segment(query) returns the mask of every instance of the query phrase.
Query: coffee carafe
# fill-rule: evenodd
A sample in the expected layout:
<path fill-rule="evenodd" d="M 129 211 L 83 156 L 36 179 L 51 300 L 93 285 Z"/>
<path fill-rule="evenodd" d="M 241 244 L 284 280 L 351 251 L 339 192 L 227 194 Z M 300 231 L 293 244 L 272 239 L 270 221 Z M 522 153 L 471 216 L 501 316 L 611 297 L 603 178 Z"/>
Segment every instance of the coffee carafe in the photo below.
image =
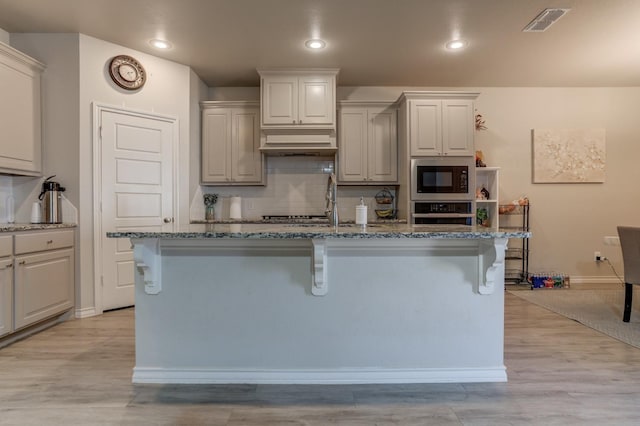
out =
<path fill-rule="evenodd" d="M 58 223 L 62 223 L 62 202 L 61 198 L 65 188 L 61 186 L 59 182 L 49 180 L 56 176 L 52 175 L 45 180 L 42 185 L 42 190 L 38 199 L 42 201 L 42 223 L 49 223 L 53 224 Z"/>

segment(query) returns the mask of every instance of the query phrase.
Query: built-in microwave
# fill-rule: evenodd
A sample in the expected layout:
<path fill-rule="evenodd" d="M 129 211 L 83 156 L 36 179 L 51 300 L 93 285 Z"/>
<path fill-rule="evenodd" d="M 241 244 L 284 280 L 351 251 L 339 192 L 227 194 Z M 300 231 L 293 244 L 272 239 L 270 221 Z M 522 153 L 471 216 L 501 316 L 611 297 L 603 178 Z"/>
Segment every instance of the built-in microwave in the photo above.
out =
<path fill-rule="evenodd" d="M 475 200 L 475 157 L 429 157 L 427 158 L 415 158 L 411 160 L 411 200 L 416 201 L 442 201 Z"/>

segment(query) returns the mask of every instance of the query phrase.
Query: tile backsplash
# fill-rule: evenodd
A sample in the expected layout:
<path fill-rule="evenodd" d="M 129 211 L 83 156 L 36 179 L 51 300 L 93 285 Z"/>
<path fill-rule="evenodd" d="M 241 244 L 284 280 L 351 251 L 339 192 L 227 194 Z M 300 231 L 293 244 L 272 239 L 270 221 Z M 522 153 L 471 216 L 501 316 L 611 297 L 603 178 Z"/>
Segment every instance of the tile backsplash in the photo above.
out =
<path fill-rule="evenodd" d="M 329 174 L 335 171 L 334 157 L 278 156 L 268 156 L 265 161 L 266 173 L 266 186 L 252 187 L 200 186 L 191 202 L 190 220 L 204 220 L 204 212 L 203 193 L 218 193 L 218 201 L 215 206 L 216 219 L 229 219 L 230 197 L 239 195 L 242 199 L 242 219 L 259 219 L 264 215 L 324 215 L 326 200 L 325 196 Z M 377 186 L 338 186 L 338 207 L 340 220 L 355 220 L 355 207 L 360 201 L 361 195 L 368 207 L 369 221 L 375 218 L 375 195 L 383 187 Z"/>
<path fill-rule="evenodd" d="M 7 200 L 9 196 L 13 196 L 13 180 L 11 176 L 0 175 L 0 223 L 7 223 L 9 215 L 7 209 Z M 14 207 L 15 210 L 15 204 Z"/>

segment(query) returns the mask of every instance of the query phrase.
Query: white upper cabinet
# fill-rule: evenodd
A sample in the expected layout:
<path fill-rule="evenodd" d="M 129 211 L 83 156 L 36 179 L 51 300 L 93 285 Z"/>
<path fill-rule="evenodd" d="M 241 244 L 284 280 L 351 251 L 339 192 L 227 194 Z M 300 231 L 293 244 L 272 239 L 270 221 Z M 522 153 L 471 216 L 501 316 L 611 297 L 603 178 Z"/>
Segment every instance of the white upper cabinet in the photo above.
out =
<path fill-rule="evenodd" d="M 336 105 L 335 94 L 337 70 L 295 70 L 279 71 L 259 70 L 261 78 L 261 100 L 262 114 L 261 125 L 263 129 L 297 129 L 301 128 L 318 129 L 335 129 Z"/>
<path fill-rule="evenodd" d="M 259 108 L 257 102 L 202 102 L 202 149 L 201 180 L 203 184 L 230 185 L 236 184 L 245 185 L 264 185 L 263 162 L 263 156 L 260 151 L 259 118 Z"/>
<path fill-rule="evenodd" d="M 474 105 L 473 100 L 477 97 L 477 93 L 445 92 L 405 92 L 402 96 L 403 108 L 408 109 L 407 131 L 411 156 L 475 156 L 474 141 Z"/>
<path fill-rule="evenodd" d="M 39 176 L 41 172 L 42 155 L 41 134 L 41 101 L 40 86 L 41 75 L 45 65 L 0 42 L 0 173 L 31 176 Z"/>
<path fill-rule="evenodd" d="M 353 102 L 343 101 L 340 107 L 339 138 L 338 165 L 340 183 L 397 183 L 398 178 L 397 157 L 397 111 L 391 104 L 375 102 Z"/>

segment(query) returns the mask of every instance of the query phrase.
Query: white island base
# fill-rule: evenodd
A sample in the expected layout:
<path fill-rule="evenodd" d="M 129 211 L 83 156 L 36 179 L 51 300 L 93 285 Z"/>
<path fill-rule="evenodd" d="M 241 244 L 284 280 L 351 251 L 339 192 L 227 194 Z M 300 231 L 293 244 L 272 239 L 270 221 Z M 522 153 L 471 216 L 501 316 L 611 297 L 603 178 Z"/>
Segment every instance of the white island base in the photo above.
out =
<path fill-rule="evenodd" d="M 144 239 L 133 239 L 136 261 L 136 362 L 132 381 L 136 383 L 274 383 L 321 384 L 463 382 L 499 382 L 507 380 L 503 359 L 504 252 L 507 239 L 232 239 Z"/>

